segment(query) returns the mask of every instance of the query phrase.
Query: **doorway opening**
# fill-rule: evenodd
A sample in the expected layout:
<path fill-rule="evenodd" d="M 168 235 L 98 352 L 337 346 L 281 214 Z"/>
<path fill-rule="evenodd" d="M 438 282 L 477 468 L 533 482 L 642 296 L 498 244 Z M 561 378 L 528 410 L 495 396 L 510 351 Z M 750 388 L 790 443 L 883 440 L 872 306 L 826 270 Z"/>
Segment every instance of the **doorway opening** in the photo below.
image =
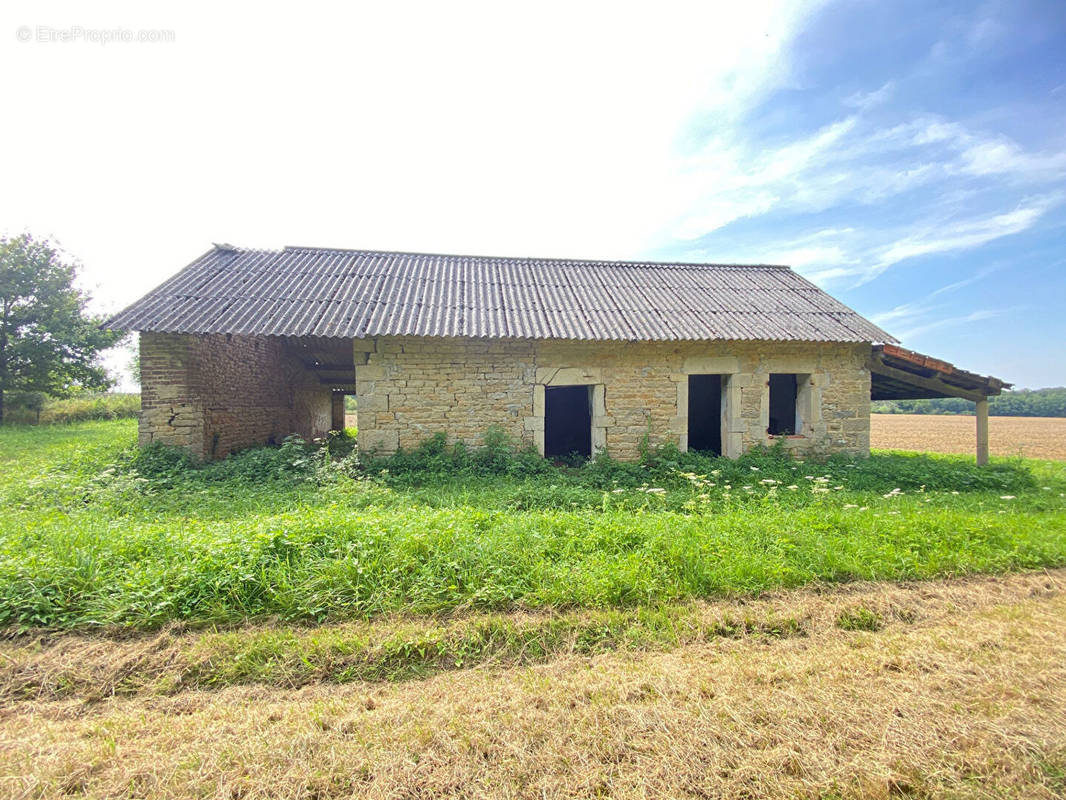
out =
<path fill-rule="evenodd" d="M 698 451 L 721 455 L 722 451 L 722 435 L 723 385 L 722 376 L 718 374 L 692 374 L 688 380 L 688 451 Z"/>
<path fill-rule="evenodd" d="M 578 385 L 576 386 L 550 386 L 545 388 L 544 453 L 546 457 L 566 458 L 575 453 L 587 459 L 591 456 L 592 385 Z"/>
<path fill-rule="evenodd" d="M 767 431 L 769 435 L 793 435 L 799 433 L 798 414 L 797 415 L 798 383 L 797 374 L 770 374 L 769 379 L 769 423 Z"/>
<path fill-rule="evenodd" d="M 331 431 L 343 431 L 357 428 L 356 403 L 356 396 L 355 392 L 334 389 L 331 394 Z"/>

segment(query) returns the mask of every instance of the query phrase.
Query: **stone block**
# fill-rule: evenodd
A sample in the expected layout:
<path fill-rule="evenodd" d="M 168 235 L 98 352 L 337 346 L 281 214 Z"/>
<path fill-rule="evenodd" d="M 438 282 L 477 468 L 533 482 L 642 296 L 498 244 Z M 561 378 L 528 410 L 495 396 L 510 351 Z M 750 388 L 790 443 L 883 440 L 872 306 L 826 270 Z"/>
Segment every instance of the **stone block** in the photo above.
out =
<path fill-rule="evenodd" d="M 399 433 L 395 430 L 372 429 L 370 430 L 360 430 L 357 437 L 360 449 L 368 452 L 379 451 L 385 453 L 395 452 L 399 446 Z"/>
<path fill-rule="evenodd" d="M 739 372 L 739 360 L 734 356 L 715 356 L 695 355 L 684 359 L 682 370 L 684 374 L 731 374 Z"/>

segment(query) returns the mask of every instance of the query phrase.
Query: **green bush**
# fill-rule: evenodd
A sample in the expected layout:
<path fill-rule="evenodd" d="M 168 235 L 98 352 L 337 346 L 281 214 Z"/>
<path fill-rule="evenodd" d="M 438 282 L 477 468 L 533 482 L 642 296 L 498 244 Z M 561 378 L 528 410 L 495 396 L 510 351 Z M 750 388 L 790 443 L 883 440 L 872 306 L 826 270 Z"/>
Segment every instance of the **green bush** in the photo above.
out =
<path fill-rule="evenodd" d="M 194 468 L 194 464 L 187 450 L 158 443 L 153 443 L 136 449 L 128 460 L 117 465 L 127 470 L 133 470 L 146 479 L 163 484 L 171 484 L 183 478 Z"/>
<path fill-rule="evenodd" d="M 737 459 L 681 452 L 673 445 L 648 452 L 643 462 L 622 462 L 603 452 L 575 467 L 556 464 L 540 456 L 531 448 L 520 448 L 501 430 L 488 431 L 480 448 L 470 448 L 459 442 L 450 445 L 443 433 L 434 434 L 415 448 L 384 457 L 361 456 L 347 432 L 309 443 L 295 435 L 287 437 L 280 446 L 253 447 L 233 454 L 223 460 L 196 465 L 182 451 L 153 444 L 126 465 L 150 480 L 170 484 L 180 470 L 193 481 L 258 483 L 275 482 L 327 484 L 343 476 L 368 476 L 394 488 L 412 488 L 481 479 L 548 480 L 547 484 L 528 484 L 517 500 L 526 503 L 532 490 L 539 497 L 567 495 L 567 503 L 590 506 L 602 504 L 602 492 L 643 487 L 663 491 L 663 507 L 681 509 L 696 484 L 742 497 L 742 493 L 773 488 L 783 503 L 790 503 L 789 487 L 797 487 L 805 497 L 817 485 L 824 484 L 828 491 L 862 491 L 879 493 L 940 491 L 1016 493 L 1033 490 L 1037 482 L 1028 466 L 1020 460 L 1001 460 L 981 468 L 965 457 L 896 453 L 875 454 L 869 457 L 841 456 L 797 461 L 781 448 L 756 448 Z"/>
<path fill-rule="evenodd" d="M 16 424 L 64 424 L 76 422 L 130 418 L 136 417 L 140 411 L 140 395 L 133 393 L 86 393 L 63 399 L 49 398 L 41 393 L 27 392 L 5 393 L 5 422 Z"/>
<path fill-rule="evenodd" d="M 556 469 L 531 447 L 519 448 L 505 431 L 494 426 L 485 433 L 481 447 L 471 449 L 461 442 L 449 444 L 443 432 L 435 434 L 410 451 L 402 449 L 390 456 L 380 458 L 368 453 L 362 458 L 366 473 L 379 476 L 389 484 L 407 484 L 420 482 L 446 480 L 464 476 L 469 477 L 503 475 L 517 478 L 546 474 Z"/>

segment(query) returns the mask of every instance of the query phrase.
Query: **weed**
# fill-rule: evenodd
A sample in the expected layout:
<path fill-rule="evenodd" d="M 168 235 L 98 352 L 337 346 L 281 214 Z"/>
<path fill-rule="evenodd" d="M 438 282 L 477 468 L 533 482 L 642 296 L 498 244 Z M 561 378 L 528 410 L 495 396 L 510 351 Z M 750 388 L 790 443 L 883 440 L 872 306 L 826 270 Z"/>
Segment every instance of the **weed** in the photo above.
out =
<path fill-rule="evenodd" d="M 883 619 L 879 613 L 863 606 L 858 606 L 853 608 L 846 608 L 840 611 L 837 617 L 836 624 L 838 628 L 848 631 L 878 631 L 883 627 L 884 623 Z"/>

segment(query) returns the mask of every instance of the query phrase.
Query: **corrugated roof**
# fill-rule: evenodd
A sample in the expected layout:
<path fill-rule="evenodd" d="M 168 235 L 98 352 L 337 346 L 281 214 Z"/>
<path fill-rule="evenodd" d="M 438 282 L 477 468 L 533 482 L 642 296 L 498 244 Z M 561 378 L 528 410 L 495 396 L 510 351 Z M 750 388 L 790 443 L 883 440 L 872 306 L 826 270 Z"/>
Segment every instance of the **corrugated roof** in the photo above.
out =
<path fill-rule="evenodd" d="M 785 266 L 626 262 L 451 255 L 296 247 L 275 251 L 216 246 L 107 323 L 113 329 L 181 333 L 217 333 L 358 338 L 389 335 L 586 340 L 780 340 L 852 342 L 896 342 L 888 334 Z"/>

